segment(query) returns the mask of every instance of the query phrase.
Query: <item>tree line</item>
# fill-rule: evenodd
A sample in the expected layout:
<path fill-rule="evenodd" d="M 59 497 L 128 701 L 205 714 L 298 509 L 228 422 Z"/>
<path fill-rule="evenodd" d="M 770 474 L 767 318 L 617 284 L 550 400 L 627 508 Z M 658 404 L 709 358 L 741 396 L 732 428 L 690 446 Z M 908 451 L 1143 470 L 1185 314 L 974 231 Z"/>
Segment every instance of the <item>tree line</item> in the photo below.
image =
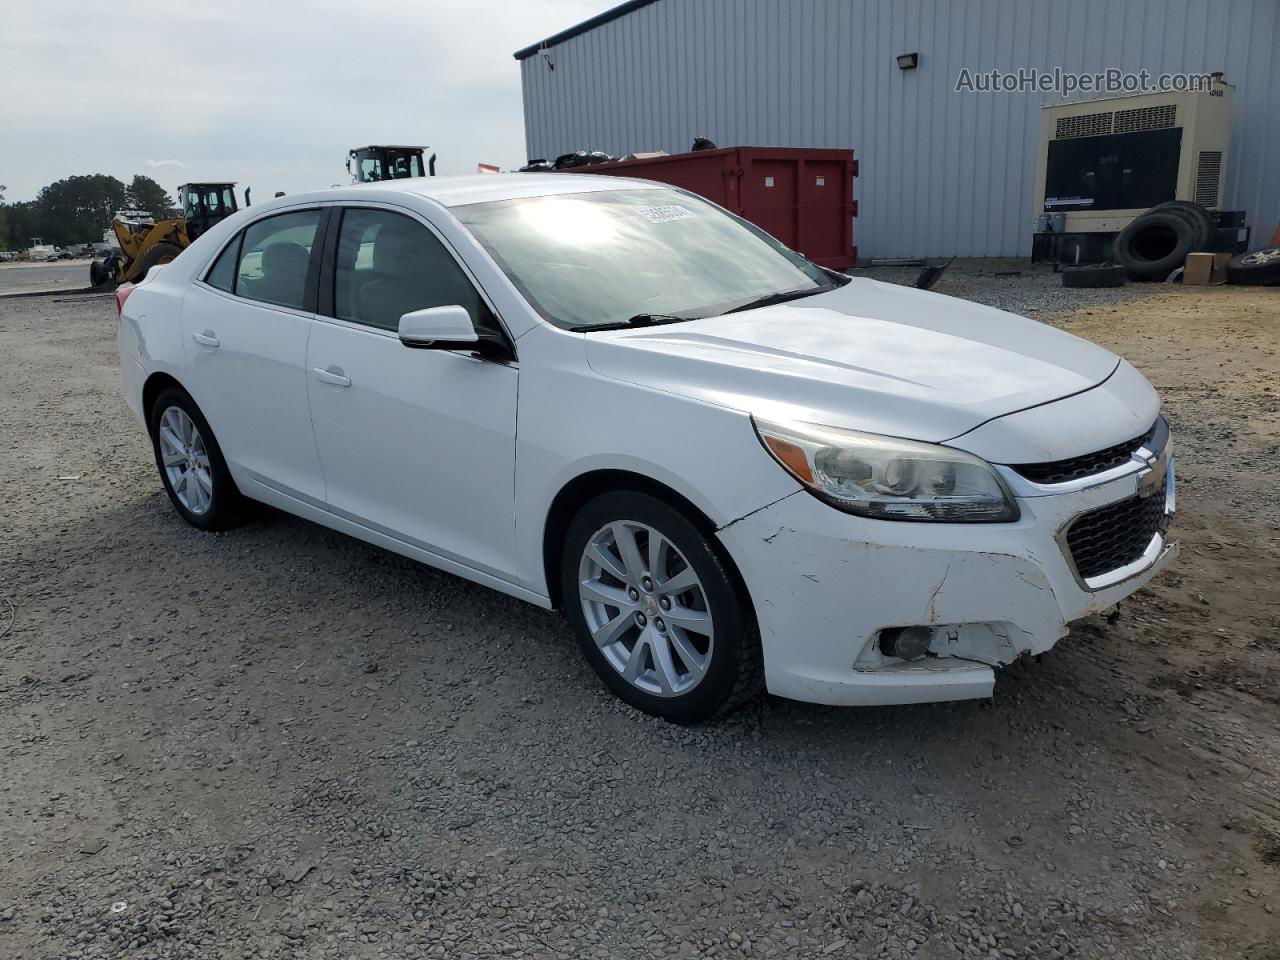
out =
<path fill-rule="evenodd" d="M 68 177 L 42 188 L 34 200 L 9 203 L 5 201 L 5 187 L 0 184 L 0 250 L 20 250 L 28 248 L 36 237 L 57 247 L 101 241 L 117 209 L 135 209 L 148 211 L 158 218 L 177 215 L 171 197 L 156 181 L 143 175 L 135 175 L 128 185 L 113 176 L 94 174 Z"/>

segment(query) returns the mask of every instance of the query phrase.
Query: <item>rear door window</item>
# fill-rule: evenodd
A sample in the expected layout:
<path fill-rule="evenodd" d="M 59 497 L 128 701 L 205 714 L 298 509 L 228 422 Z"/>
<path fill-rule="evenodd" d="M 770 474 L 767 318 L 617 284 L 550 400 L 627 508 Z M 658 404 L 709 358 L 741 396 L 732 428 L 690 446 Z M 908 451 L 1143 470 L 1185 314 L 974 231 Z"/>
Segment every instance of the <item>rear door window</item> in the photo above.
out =
<path fill-rule="evenodd" d="M 302 310 L 307 308 L 311 258 L 321 217 L 320 210 L 305 210 L 278 215 L 256 222 L 245 229 L 241 246 L 234 291 L 238 296 L 270 304 Z"/>

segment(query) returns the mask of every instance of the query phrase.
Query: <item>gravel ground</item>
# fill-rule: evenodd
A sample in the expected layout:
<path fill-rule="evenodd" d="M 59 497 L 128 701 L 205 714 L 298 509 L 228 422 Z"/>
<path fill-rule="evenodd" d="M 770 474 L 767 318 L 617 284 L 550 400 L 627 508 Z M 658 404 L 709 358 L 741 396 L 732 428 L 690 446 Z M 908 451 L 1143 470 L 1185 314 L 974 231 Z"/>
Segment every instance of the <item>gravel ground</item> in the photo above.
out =
<path fill-rule="evenodd" d="M 556 616 L 277 512 L 230 534 L 206 535 L 183 525 L 163 497 L 146 442 L 118 396 L 111 301 L 0 300 L 0 356 L 8 357 L 0 413 L 0 641 L 0 958 L 802 957 L 839 958 L 1280 957 L 1280 735 L 1277 480 L 1280 473 L 1280 291 L 1125 289 L 1057 322 L 1127 353 L 1163 391 L 1179 442 L 1181 561 L 1112 617 L 1086 620 L 1049 655 L 1002 672 L 993 701 L 878 709 L 826 709 L 765 698 L 713 727 L 675 728 L 627 710 L 599 688 Z M 1057 297 L 958 273 L 946 280 L 1008 307 L 1028 295 L 1057 310 Z"/>

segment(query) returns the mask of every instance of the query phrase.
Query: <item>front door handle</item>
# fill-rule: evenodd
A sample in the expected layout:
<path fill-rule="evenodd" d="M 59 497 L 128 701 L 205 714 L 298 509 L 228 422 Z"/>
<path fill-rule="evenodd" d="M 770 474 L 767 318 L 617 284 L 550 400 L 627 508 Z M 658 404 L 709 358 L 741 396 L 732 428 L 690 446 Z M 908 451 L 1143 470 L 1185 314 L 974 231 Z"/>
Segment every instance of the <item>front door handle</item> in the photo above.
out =
<path fill-rule="evenodd" d="M 322 382 L 345 388 L 351 385 L 351 379 L 343 374 L 341 368 L 332 366 L 328 368 L 313 368 L 312 373 Z"/>
<path fill-rule="evenodd" d="M 216 348 L 220 346 L 220 340 L 209 330 L 193 333 L 191 338 L 198 344 L 212 348 Z"/>

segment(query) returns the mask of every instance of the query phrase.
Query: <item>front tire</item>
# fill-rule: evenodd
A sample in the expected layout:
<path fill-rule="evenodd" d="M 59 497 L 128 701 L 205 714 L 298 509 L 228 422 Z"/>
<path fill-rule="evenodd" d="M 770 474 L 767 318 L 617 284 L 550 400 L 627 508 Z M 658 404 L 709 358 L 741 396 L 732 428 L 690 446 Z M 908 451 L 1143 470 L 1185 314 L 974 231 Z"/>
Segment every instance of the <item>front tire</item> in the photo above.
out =
<path fill-rule="evenodd" d="M 172 242 L 165 241 L 156 243 L 144 254 L 135 283 L 141 283 L 153 267 L 170 263 L 182 252 L 182 247 Z"/>
<path fill-rule="evenodd" d="M 561 566 L 563 602 L 587 660 L 606 686 L 623 701 L 645 712 L 678 723 L 696 723 L 726 713 L 757 694 L 762 687 L 761 649 L 757 627 L 746 593 L 718 547 L 683 514 L 652 495 L 629 491 L 602 494 L 585 505 L 570 525 L 564 544 Z"/>
<path fill-rule="evenodd" d="M 190 396 L 180 389 L 170 387 L 160 392 L 150 411 L 149 424 L 157 466 L 165 489 L 174 507 L 186 522 L 199 529 L 209 531 L 224 530 L 239 524 L 243 515 L 243 500 L 231 476 L 211 428 Z"/>

